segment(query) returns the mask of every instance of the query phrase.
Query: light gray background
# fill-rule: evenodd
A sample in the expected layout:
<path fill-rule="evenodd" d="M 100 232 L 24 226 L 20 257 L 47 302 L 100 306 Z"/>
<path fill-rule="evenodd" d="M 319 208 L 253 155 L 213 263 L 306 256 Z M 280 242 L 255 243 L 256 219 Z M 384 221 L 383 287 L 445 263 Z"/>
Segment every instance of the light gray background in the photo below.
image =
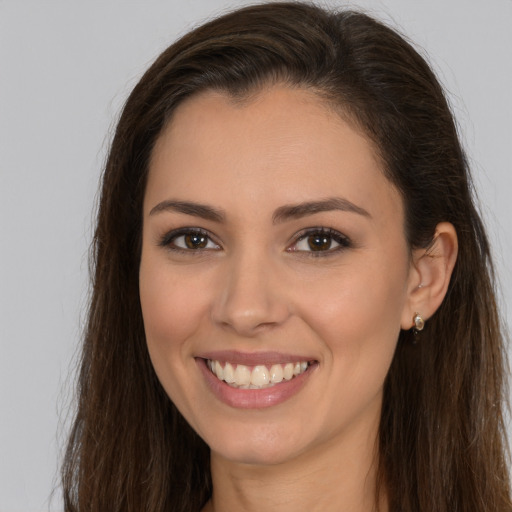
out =
<path fill-rule="evenodd" d="M 49 502 L 66 431 L 66 413 L 71 386 L 70 364 L 77 347 L 87 296 L 87 256 L 97 184 L 109 139 L 108 133 L 128 92 L 154 57 L 174 39 L 210 15 L 247 2 L 228 0 L 74 1 L 0 0 L 0 439 L 0 512 L 62 510 L 59 493 Z M 397 25 L 427 52 L 450 96 L 472 164 L 494 246 L 503 292 L 503 311 L 510 325 L 512 318 L 512 277 L 510 259 L 512 252 L 511 160 L 512 138 L 512 0 L 423 0 L 362 0 L 350 5 L 358 5 Z M 343 5 L 342 1 L 325 4 Z"/>

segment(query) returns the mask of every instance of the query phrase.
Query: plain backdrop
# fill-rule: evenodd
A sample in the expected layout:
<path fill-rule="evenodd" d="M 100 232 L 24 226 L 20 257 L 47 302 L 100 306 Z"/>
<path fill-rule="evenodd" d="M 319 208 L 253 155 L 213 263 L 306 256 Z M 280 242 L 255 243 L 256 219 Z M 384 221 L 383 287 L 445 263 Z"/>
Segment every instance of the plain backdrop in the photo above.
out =
<path fill-rule="evenodd" d="M 63 510 L 58 487 L 51 501 L 49 496 L 58 483 L 56 475 L 67 430 L 67 415 L 74 376 L 72 362 L 78 346 L 88 292 L 87 252 L 91 237 L 95 197 L 112 127 L 125 98 L 147 66 L 174 39 L 208 17 L 250 2 L 227 0 L 74 1 L 0 0 L 0 457 L 0 512 L 31 512 Z M 512 251 L 512 158 L 512 0 L 385 0 L 379 1 L 363 0 L 349 5 L 359 6 L 398 27 L 425 51 L 447 90 L 474 170 L 476 184 L 495 251 L 502 288 L 502 305 L 505 318 L 512 321 L 512 276 L 510 262 Z M 344 1 L 328 1 L 323 5 L 344 5 Z"/>

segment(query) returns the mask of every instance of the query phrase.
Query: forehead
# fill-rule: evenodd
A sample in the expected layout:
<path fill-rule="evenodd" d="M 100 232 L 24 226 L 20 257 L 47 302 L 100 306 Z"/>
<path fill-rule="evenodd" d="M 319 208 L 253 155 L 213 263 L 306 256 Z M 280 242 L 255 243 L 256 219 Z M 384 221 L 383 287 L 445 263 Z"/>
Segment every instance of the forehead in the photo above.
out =
<path fill-rule="evenodd" d="M 152 155 L 146 196 L 154 201 L 167 199 L 164 195 L 179 195 L 180 199 L 197 200 L 215 204 L 220 200 L 226 204 L 278 207 L 285 203 L 313 200 L 338 194 L 349 197 L 352 202 L 363 201 L 375 211 L 384 206 L 402 205 L 398 193 L 383 174 L 382 166 L 372 143 L 352 124 L 343 119 L 341 115 L 311 91 L 275 85 L 241 101 L 237 100 L 222 92 L 208 91 L 188 99 L 177 108 L 172 119 L 157 141 Z M 228 191 L 236 193 L 237 197 L 230 197 Z"/>

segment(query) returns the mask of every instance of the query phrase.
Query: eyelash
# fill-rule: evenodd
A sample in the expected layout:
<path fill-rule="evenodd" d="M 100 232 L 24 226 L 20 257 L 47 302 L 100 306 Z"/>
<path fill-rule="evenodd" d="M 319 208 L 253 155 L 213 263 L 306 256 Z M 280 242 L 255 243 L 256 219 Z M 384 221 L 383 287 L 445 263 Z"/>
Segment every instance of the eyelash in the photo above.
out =
<path fill-rule="evenodd" d="M 327 257 L 344 250 L 353 247 L 351 240 L 346 236 L 331 228 L 319 227 L 309 228 L 297 234 L 293 243 L 287 250 L 287 252 L 299 252 L 303 255 L 309 257 Z M 339 245 L 334 248 L 329 248 L 325 250 L 320 250 L 316 251 L 312 250 L 308 251 L 304 251 L 293 249 L 293 247 L 298 245 L 301 242 L 313 236 L 321 237 L 325 237 L 326 239 L 330 239 L 330 245 L 333 241 Z"/>
<path fill-rule="evenodd" d="M 294 236 L 294 241 L 285 251 L 299 253 L 303 256 L 312 257 L 327 257 L 353 246 L 352 242 L 349 238 L 337 231 L 331 228 L 319 227 L 314 227 L 303 230 Z M 206 230 L 199 228 L 187 228 L 173 230 L 163 236 L 158 244 L 174 252 L 190 254 L 200 254 L 204 251 L 216 250 L 220 247 Z M 322 237 L 329 239 L 329 246 L 333 242 L 337 243 L 338 247 L 315 251 L 299 250 L 295 248 L 299 243 L 313 236 Z M 216 248 L 201 247 L 197 248 L 186 248 L 175 245 L 176 239 L 187 236 L 201 237 L 205 239 L 207 245 L 211 243 L 215 244 Z"/>
<path fill-rule="evenodd" d="M 186 248 L 175 245 L 176 240 L 181 237 L 190 236 L 204 237 L 207 241 L 207 243 L 212 243 L 219 247 L 220 247 L 212 238 L 210 234 L 207 231 L 200 228 L 180 228 L 172 231 L 164 235 L 160 241 L 159 245 L 175 252 L 179 252 L 189 254 L 198 254 L 206 250 L 213 250 L 210 248 Z"/>

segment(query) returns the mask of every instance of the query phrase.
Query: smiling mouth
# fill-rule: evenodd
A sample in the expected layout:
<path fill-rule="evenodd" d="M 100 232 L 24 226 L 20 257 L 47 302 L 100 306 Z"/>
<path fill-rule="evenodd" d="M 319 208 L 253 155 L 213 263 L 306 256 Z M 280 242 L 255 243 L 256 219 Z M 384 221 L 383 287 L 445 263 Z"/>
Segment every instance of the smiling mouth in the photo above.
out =
<path fill-rule="evenodd" d="M 263 389 L 271 387 L 286 381 L 291 380 L 307 371 L 314 362 L 307 361 L 291 362 L 284 364 L 274 364 L 269 367 L 264 365 L 248 366 L 241 364 L 233 364 L 216 360 L 207 359 L 206 364 L 210 371 L 220 380 L 226 383 L 233 388 L 244 389 Z"/>

